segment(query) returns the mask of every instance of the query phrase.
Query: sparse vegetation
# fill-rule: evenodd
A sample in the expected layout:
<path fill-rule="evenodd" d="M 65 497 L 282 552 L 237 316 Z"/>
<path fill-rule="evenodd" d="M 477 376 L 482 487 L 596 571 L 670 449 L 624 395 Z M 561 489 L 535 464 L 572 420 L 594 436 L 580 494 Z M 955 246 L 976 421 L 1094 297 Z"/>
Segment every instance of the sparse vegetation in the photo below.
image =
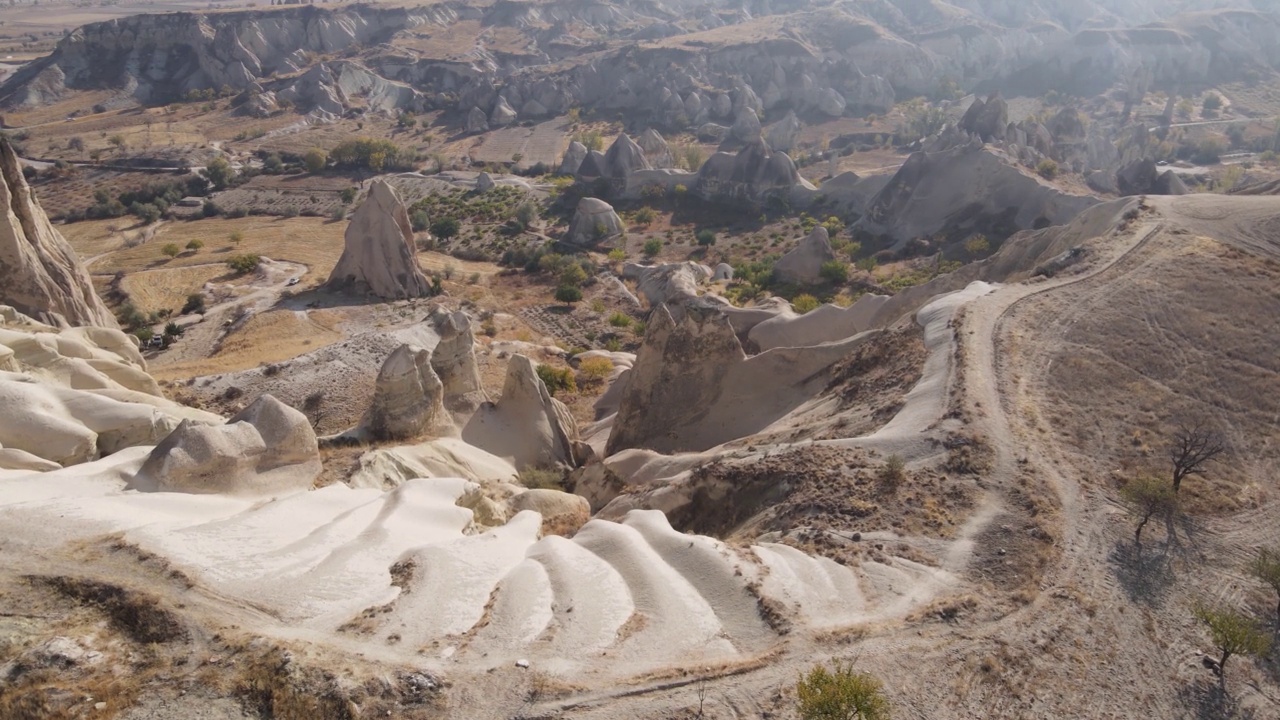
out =
<path fill-rule="evenodd" d="M 176 257 L 181 251 L 180 247 L 175 243 L 166 243 L 161 249 L 162 254 L 170 258 Z"/>
<path fill-rule="evenodd" d="M 1055 179 L 1059 173 L 1059 167 L 1057 162 L 1046 158 L 1038 163 L 1036 167 L 1036 173 L 1043 178 L 1049 180 Z"/>
<path fill-rule="evenodd" d="M 828 282 L 836 284 L 845 284 L 848 280 L 848 265 L 838 260 L 832 260 L 822 264 L 820 268 L 820 274 L 822 278 Z"/>
<path fill-rule="evenodd" d="M 1162 517 L 1171 518 L 1177 507 L 1177 496 L 1173 488 L 1161 478 L 1150 475 L 1141 475 L 1127 482 L 1121 490 L 1121 496 L 1127 511 L 1137 522 L 1134 535 L 1135 547 L 1140 547 L 1141 532 L 1153 517 Z"/>
<path fill-rule="evenodd" d="M 1230 657 L 1237 655 L 1260 657 L 1265 655 L 1271 647 L 1271 636 L 1249 616 L 1229 606 L 1200 604 L 1193 609 L 1195 617 L 1207 626 L 1213 643 L 1222 655 L 1217 664 L 1217 671 L 1221 680 L 1225 683 L 1225 666 Z"/>
<path fill-rule="evenodd" d="M 656 238 L 649 238 L 643 245 L 642 251 L 645 257 L 651 259 L 657 256 L 661 251 L 663 247 L 663 240 Z"/>
<path fill-rule="evenodd" d="M 558 393 L 573 393 L 577 391 L 577 386 L 573 371 L 569 368 L 557 367 L 545 364 L 538 364 L 536 371 L 538 376 L 547 388 L 549 393 L 554 396 Z"/>
<path fill-rule="evenodd" d="M 808 294 L 802 294 L 795 297 L 792 301 L 792 306 L 796 312 L 803 315 L 816 309 L 822 304 L 815 296 Z"/>
<path fill-rule="evenodd" d="M 607 357 L 590 357 L 582 360 L 579 364 L 579 375 L 582 380 L 583 384 L 597 384 L 603 382 L 613 370 L 613 364 Z"/>
<path fill-rule="evenodd" d="M 232 272 L 238 275 L 242 275 L 256 270 L 260 262 L 260 257 L 255 254 L 242 254 L 234 256 L 227 261 L 227 265 Z"/>
<path fill-rule="evenodd" d="M 714 245 L 717 239 L 715 232 L 708 229 L 702 229 L 697 232 L 695 237 L 698 245 L 702 247 L 709 247 Z"/>
<path fill-rule="evenodd" d="M 1257 554 L 1247 567 L 1249 574 L 1268 586 L 1277 594 L 1277 624 L 1280 625 L 1280 550 L 1264 547 L 1259 549 Z"/>
<path fill-rule="evenodd" d="M 567 304 L 572 304 L 581 301 L 583 296 L 581 289 L 577 287 L 568 285 L 562 285 L 557 287 L 554 294 L 554 298 L 559 302 Z"/>
<path fill-rule="evenodd" d="M 796 686 L 796 693 L 799 716 L 804 720 L 889 720 L 891 711 L 891 706 L 880 681 L 869 674 L 855 672 L 850 666 L 837 663 L 831 670 L 822 665 L 816 666 L 800 679 Z"/>

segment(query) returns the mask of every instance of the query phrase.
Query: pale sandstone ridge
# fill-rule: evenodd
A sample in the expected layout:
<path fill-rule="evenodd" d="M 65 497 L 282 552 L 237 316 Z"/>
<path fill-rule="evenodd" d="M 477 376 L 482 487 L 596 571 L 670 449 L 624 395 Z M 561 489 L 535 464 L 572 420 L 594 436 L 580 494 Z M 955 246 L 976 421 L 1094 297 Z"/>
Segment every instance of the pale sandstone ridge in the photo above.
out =
<path fill-rule="evenodd" d="M 34 197 L 22 174 L 18 159 L 8 142 L 0 142 L 0 199 L 6 211 L 5 221 L 0 223 L 0 302 L 14 307 L 17 311 L 52 325 L 119 327 L 115 319 L 95 293 L 90 277 L 65 239 L 52 225 Z"/>
<path fill-rule="evenodd" d="M 591 197 L 584 197 L 579 202 L 566 236 L 568 242 L 581 246 L 588 246 L 607 239 L 615 238 L 623 234 L 624 227 L 620 218 L 612 206 L 603 200 Z"/>
<path fill-rule="evenodd" d="M 353 215 L 345 235 L 345 248 L 327 283 L 332 287 L 367 292 L 384 299 L 400 299 L 429 296 L 431 292 L 429 281 L 416 262 L 413 232 L 407 211 L 394 189 L 383 180 L 373 182 L 367 198 Z"/>
<path fill-rule="evenodd" d="M 535 362 L 522 355 L 515 355 L 510 359 L 501 399 L 495 404 L 485 404 L 472 418 L 462 433 L 463 440 L 490 453 L 510 460 L 517 469 L 536 468 L 575 467 L 583 462 L 585 453 L 579 440 L 577 425 L 572 415 L 562 403 L 552 397 L 537 373 Z"/>
<path fill-rule="evenodd" d="M 185 421 L 154 448 L 133 480 L 132 487 L 144 491 L 177 492 L 202 494 L 263 495 L 309 489 L 321 470 L 318 441 L 305 415 L 265 394 L 225 424 L 217 426 L 201 425 Z"/>

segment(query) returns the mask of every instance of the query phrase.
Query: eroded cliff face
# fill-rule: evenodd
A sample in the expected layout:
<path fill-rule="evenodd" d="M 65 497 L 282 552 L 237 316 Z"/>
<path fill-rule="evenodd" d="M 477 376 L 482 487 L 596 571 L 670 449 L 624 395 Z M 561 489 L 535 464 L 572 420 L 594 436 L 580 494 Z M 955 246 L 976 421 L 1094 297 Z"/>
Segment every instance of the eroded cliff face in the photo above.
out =
<path fill-rule="evenodd" d="M 5 214 L 0 219 L 0 304 L 12 306 L 22 313 L 52 325 L 95 326 L 118 328 L 116 320 L 95 292 L 89 275 L 68 243 L 52 225 L 33 195 L 22 174 L 18 159 L 8 142 L 0 142 L 0 206 Z"/>

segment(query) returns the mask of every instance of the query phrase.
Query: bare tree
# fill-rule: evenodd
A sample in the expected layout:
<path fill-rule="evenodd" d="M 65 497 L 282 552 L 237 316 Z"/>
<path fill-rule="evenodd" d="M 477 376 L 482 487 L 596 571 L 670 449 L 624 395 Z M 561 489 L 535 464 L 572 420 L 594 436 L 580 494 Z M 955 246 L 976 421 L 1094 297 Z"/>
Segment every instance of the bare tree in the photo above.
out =
<path fill-rule="evenodd" d="M 1182 481 L 1189 475 L 1202 473 L 1203 465 L 1226 451 L 1226 445 L 1217 433 L 1198 422 L 1195 426 L 1181 425 L 1170 447 L 1169 453 L 1172 466 L 1172 480 L 1175 493 L 1179 491 Z"/>

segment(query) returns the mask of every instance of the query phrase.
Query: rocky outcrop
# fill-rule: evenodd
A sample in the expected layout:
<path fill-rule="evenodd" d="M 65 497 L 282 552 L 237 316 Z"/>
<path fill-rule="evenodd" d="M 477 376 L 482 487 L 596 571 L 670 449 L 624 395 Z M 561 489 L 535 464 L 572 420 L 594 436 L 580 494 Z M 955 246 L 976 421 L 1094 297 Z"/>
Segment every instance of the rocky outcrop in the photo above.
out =
<path fill-rule="evenodd" d="M 33 195 L 22 174 L 17 156 L 7 141 L 0 141 L 0 200 L 6 215 L 0 222 L 0 301 L 29 316 L 54 325 L 93 325 L 111 328 L 118 327 L 115 319 L 96 294 L 89 275 L 68 243 L 52 225 Z"/>
<path fill-rule="evenodd" d="M 491 175 L 487 172 L 480 172 L 476 178 L 475 187 L 477 192 L 486 192 L 493 189 L 495 187 L 495 183 Z"/>
<path fill-rule="evenodd" d="M 707 159 L 698 173 L 694 190 L 703 198 L 714 200 L 763 204 L 773 197 L 788 198 L 795 188 L 800 187 L 812 190 L 812 186 L 802 179 L 794 163 L 786 153 L 773 151 L 763 139 L 757 138 L 735 154 L 717 152 Z"/>
<path fill-rule="evenodd" d="M 620 192 L 625 189 L 627 180 L 632 173 L 651 168 L 642 148 L 624 132 L 614 142 L 603 155 L 602 164 L 597 160 L 600 172 L 598 176 L 607 179 L 615 192 Z M 588 159 L 595 159 L 590 154 Z"/>
<path fill-rule="evenodd" d="M 979 232 L 994 237 L 1007 237 L 1019 231 L 1062 224 L 1098 202 L 1094 197 L 1068 194 L 1034 177 L 1032 173 L 980 144 L 971 143 L 940 152 L 919 152 L 912 155 L 887 184 L 867 202 L 864 215 L 852 226 L 855 237 L 862 233 L 890 239 L 896 248 L 916 239 L 931 239 L 944 232 L 960 240 Z M 839 193 L 827 184 L 822 191 L 838 201 Z"/>
<path fill-rule="evenodd" d="M 530 468 L 576 467 L 584 459 L 585 451 L 580 445 L 577 426 L 573 416 L 563 404 L 552 397 L 537 373 L 535 363 L 524 355 L 513 355 L 509 362 L 502 394 L 497 403 L 487 403 L 478 410 L 463 429 L 462 440 L 497 456 L 508 459 L 521 471 Z"/>
<path fill-rule="evenodd" d="M 798 246 L 779 259 L 774 266 L 775 277 L 783 282 L 801 285 L 814 285 L 822 282 L 822 264 L 836 260 L 835 254 L 831 246 L 827 229 L 818 225 Z"/>
<path fill-rule="evenodd" d="M 517 118 L 517 113 L 508 103 L 505 97 L 499 97 L 489 117 L 489 124 L 494 127 L 504 127 L 515 122 Z"/>
<path fill-rule="evenodd" d="M 561 175 L 577 175 L 582 164 L 587 157 L 588 151 L 585 145 L 577 141 L 572 141 L 569 146 L 557 171 Z"/>
<path fill-rule="evenodd" d="M 473 106 L 467 116 L 465 124 L 465 132 L 472 134 L 476 134 L 485 132 L 489 130 L 488 119 L 484 112 L 478 107 Z"/>
<path fill-rule="evenodd" d="M 765 130 L 764 137 L 769 147 L 776 151 L 785 152 L 790 152 L 795 145 L 802 126 L 798 119 L 793 111 L 789 111 L 784 118 L 772 124 Z"/>
<path fill-rule="evenodd" d="M 637 140 L 637 144 L 641 149 L 648 164 L 652 168 L 670 168 L 675 166 L 674 158 L 670 147 L 661 134 L 652 127 L 644 131 Z"/>
<path fill-rule="evenodd" d="M 1162 174 L 1154 160 L 1144 159 L 1129 164 L 1116 172 L 1116 185 L 1119 194 L 1124 196 L 1149 194 L 1154 195 L 1183 195 L 1189 192 L 1188 188 L 1173 170 L 1165 170 Z"/>
<path fill-rule="evenodd" d="M 543 535 L 557 535 L 570 537 L 591 519 L 590 505 L 584 497 L 552 489 L 530 489 L 513 496 L 508 503 L 513 514 L 527 510 L 538 512 L 542 518 L 541 531 Z"/>
<path fill-rule="evenodd" d="M 130 484 L 131 488 L 147 492 L 177 492 L 203 494 L 268 495 L 309 489 L 321 470 L 317 439 L 305 415 L 265 394 L 224 425 L 199 425 L 186 420 L 154 448 Z"/>
<path fill-rule="evenodd" d="M 960 129 L 978 136 L 985 142 L 992 142 L 1004 139 L 1009 122 L 1009 111 L 1007 102 L 997 93 L 989 97 L 985 102 L 980 97 L 975 99 L 962 118 L 959 123 Z"/>
<path fill-rule="evenodd" d="M 384 299 L 399 299 L 430 296 L 431 292 L 430 282 L 417 264 L 413 232 L 406 209 L 393 188 L 383 180 L 377 180 L 371 186 L 368 197 L 354 213 L 346 232 L 344 250 L 328 281 L 329 287 L 345 291 L 366 292 Z"/>
<path fill-rule="evenodd" d="M 741 143 L 746 144 L 760 139 L 762 131 L 762 125 L 754 109 L 747 107 L 740 111 L 730 129 L 731 138 Z"/>
<path fill-rule="evenodd" d="M 567 242 L 583 247 L 588 247 L 622 235 L 625 229 L 620 218 L 611 205 L 597 198 L 585 197 L 579 201 L 565 238 Z"/>
<path fill-rule="evenodd" d="M 403 440 L 419 437 L 444 421 L 443 384 L 432 367 L 432 352 L 408 344 L 398 347 L 385 361 L 376 379 L 374 395 L 368 422 L 368 430 L 377 440 Z"/>
<path fill-rule="evenodd" d="M 431 365 L 443 386 L 443 402 L 448 409 L 456 413 L 466 413 L 472 411 L 487 399 L 484 392 L 475 353 L 475 339 L 471 318 L 462 310 L 452 311 L 438 306 L 433 309 L 429 319 L 439 340 L 431 353 Z"/>

